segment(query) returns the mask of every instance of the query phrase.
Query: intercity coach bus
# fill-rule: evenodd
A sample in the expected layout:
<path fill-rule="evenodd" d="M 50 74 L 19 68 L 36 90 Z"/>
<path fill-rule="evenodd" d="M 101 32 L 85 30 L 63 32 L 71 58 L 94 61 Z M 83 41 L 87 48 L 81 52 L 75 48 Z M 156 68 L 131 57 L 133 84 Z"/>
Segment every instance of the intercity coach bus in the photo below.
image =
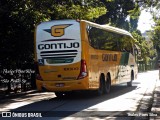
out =
<path fill-rule="evenodd" d="M 135 56 L 134 44 L 132 35 L 128 32 L 124 30 L 106 25 L 101 25 L 84 20 L 52 20 L 54 21 L 43 22 L 39 24 L 36 28 L 35 33 L 35 54 L 36 76 L 36 84 L 39 91 L 54 91 L 57 97 L 61 97 L 66 94 L 72 91 L 78 91 L 93 90 L 100 95 L 110 92 L 111 85 L 123 83 L 128 83 L 125 85 L 131 86 L 133 81 L 136 77 L 138 72 L 136 63 Z"/>

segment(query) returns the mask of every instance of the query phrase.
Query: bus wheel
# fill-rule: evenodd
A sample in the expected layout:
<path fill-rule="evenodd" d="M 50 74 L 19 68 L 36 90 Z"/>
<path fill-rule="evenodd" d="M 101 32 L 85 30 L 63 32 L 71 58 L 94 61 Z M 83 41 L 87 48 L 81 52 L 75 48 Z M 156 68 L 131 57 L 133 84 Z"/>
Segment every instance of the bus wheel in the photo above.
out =
<path fill-rule="evenodd" d="M 59 98 L 65 97 L 63 96 L 66 95 L 62 92 L 55 92 L 55 95 Z"/>
<path fill-rule="evenodd" d="M 132 82 L 134 79 L 134 74 L 132 70 L 131 74 L 131 78 L 130 82 L 127 82 L 127 86 L 130 87 L 132 87 Z"/>
<path fill-rule="evenodd" d="M 96 92 L 98 96 L 99 94 L 99 96 L 103 94 L 103 89 L 104 91 L 103 86 L 104 88 L 103 81 L 103 77 L 101 77 L 100 80 L 100 84 L 98 90 Z"/>
<path fill-rule="evenodd" d="M 111 86 L 111 81 L 109 76 L 107 76 L 107 79 L 104 85 L 104 93 L 107 94 L 110 92 Z"/>

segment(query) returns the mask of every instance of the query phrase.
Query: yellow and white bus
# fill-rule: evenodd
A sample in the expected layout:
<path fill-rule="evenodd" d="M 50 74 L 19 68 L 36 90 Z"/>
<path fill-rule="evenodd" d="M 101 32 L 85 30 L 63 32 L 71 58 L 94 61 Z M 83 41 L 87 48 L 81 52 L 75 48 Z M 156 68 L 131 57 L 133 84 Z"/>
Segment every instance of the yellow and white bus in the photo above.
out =
<path fill-rule="evenodd" d="M 101 25 L 97 24 L 84 20 L 52 20 L 54 21 L 43 22 L 37 26 L 35 33 L 35 52 L 36 74 L 36 83 L 38 91 L 53 91 L 58 96 L 62 96 L 68 92 L 73 91 L 96 90 L 98 94 L 109 93 L 112 85 L 118 84 L 126 82 L 128 86 L 132 86 L 132 82 L 136 77 L 138 72 L 135 57 L 135 52 L 133 46 L 133 39 L 132 35 L 128 32 L 124 30 L 106 25 Z"/>

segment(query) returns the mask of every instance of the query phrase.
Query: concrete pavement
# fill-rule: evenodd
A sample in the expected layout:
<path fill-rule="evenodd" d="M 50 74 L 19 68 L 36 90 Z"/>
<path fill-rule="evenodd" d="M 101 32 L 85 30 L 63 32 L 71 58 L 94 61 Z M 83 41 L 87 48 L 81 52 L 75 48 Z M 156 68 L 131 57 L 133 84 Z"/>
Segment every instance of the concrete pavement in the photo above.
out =
<path fill-rule="evenodd" d="M 146 81 L 143 85 L 145 86 L 138 86 L 137 89 L 138 90 L 144 87 L 148 88 L 149 89 L 144 89 L 145 92 L 142 92 L 143 96 L 139 103 L 139 107 L 138 107 L 136 112 L 139 113 L 144 113 L 144 115 L 150 115 L 142 118 L 143 119 L 150 120 L 160 120 L 160 80 L 158 78 L 158 71 L 157 71 L 154 73 L 151 71 L 147 74 L 146 79 L 143 74 L 140 78 L 139 76 L 139 80 L 143 81 L 147 80 Z M 120 100 L 120 96 L 119 95 L 119 100 L 124 102 L 125 104 L 128 100 L 130 103 L 130 99 L 127 97 L 129 99 L 125 99 Z M 141 118 L 142 117 L 135 117 L 135 119 L 133 120 L 140 120 Z M 39 97 L 34 94 L 34 99 L 37 100 L 38 98 Z M 103 106 L 99 106 L 100 110 L 104 110 L 100 108 L 104 108 L 104 104 L 101 105 Z M 47 106 L 46 104 L 50 105 L 50 102 L 45 102 L 46 107 Z M 148 79 L 152 81 L 149 84 L 147 81 Z M 108 99 L 108 101 L 107 102 L 112 100 L 113 101 L 115 99 L 111 98 L 113 99 Z M 104 103 L 104 101 L 100 101 L 98 104 Z M 66 106 L 64 104 L 64 108 L 68 108 L 66 107 L 69 103 L 68 102 Z M 54 104 L 56 104 L 56 100 L 54 101 L 52 100 Z M 48 100 L 48 98 L 44 93 L 44 98 L 45 96 Z M 19 97 L 21 96 L 14 96 L 14 98 Z M 24 96 L 24 99 L 20 100 L 23 102 L 25 98 Z M 98 105 L 97 104 L 97 102 L 95 102 L 94 105 Z M 130 92 L 125 93 L 128 94 L 130 94 Z M 84 99 L 84 102 L 86 102 L 86 99 Z M 87 107 L 85 108 L 91 107 L 90 105 Z M 31 93 L 26 93 L 27 95 Z M 137 99 L 137 98 L 135 95 L 134 97 Z M 10 99 L 10 97 L 6 98 L 9 99 Z M 138 83 L 137 81 L 134 83 Z M 107 98 L 109 97 L 107 96 L 105 97 Z M 132 101 L 135 99 L 131 99 Z M 71 104 L 73 104 L 73 100 Z M 109 107 L 107 104 L 107 108 Z M 101 99 L 101 97 L 98 98 Z M 97 101 L 97 99 L 95 99 L 96 101 Z M 74 101 L 77 102 L 77 100 Z M 125 102 L 124 100 L 125 100 L 127 101 Z M 121 105 L 124 106 L 124 104 Z M 112 108 L 114 107 L 112 106 L 111 106 Z M 121 108 L 120 105 L 119 108 Z M 40 94 L 39 96 L 41 97 Z M 94 107 L 97 108 L 99 107 Z M 35 90 L 34 92 L 36 92 Z M 102 96 L 104 97 L 106 96 Z M 20 104 L 19 102 L 18 104 Z M 49 109 L 48 107 L 47 109 Z M 151 87 L 148 87 L 149 86 Z M 51 95 L 50 96 L 51 98 Z M 29 102 L 30 104 L 30 101 Z M 59 101 L 58 102 L 59 104 Z M 145 114 L 146 113 L 148 114 Z"/>
<path fill-rule="evenodd" d="M 154 90 L 153 91 L 148 89 L 147 89 L 146 93 L 148 94 L 144 94 L 143 98 L 142 99 L 139 104 L 139 108 L 138 106 L 137 111 L 138 112 L 143 114 L 144 112 L 144 116 L 146 113 L 146 116 L 140 117 L 139 116 L 134 119 L 135 120 L 143 119 L 148 120 L 160 120 L 160 82 L 158 74 L 159 74 L 159 71 L 157 71 L 156 74 L 155 74 L 152 76 L 156 75 L 157 77 L 156 76 L 156 81 L 155 86 L 153 86 L 154 88 Z M 152 82 L 150 85 L 153 85 Z"/>
<path fill-rule="evenodd" d="M 154 91 L 153 97 L 153 101 L 152 105 L 151 112 L 152 113 L 156 114 L 158 116 L 152 116 L 151 115 L 150 120 L 160 120 L 160 80 L 158 80 Z"/>

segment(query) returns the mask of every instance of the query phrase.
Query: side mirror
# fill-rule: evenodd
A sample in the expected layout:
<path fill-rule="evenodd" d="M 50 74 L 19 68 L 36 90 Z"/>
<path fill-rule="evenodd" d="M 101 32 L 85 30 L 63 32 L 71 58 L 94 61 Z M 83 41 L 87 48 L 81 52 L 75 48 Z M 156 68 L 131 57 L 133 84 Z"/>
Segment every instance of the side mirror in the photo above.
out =
<path fill-rule="evenodd" d="M 139 49 L 134 49 L 135 55 L 140 56 L 141 56 L 141 50 Z"/>
<path fill-rule="evenodd" d="M 141 56 L 141 51 L 138 51 L 138 56 Z"/>
<path fill-rule="evenodd" d="M 135 55 L 140 56 L 141 56 L 141 50 L 139 46 L 138 45 L 134 45 L 134 47 Z"/>
<path fill-rule="evenodd" d="M 138 50 L 136 49 L 134 49 L 135 54 L 138 55 Z"/>

